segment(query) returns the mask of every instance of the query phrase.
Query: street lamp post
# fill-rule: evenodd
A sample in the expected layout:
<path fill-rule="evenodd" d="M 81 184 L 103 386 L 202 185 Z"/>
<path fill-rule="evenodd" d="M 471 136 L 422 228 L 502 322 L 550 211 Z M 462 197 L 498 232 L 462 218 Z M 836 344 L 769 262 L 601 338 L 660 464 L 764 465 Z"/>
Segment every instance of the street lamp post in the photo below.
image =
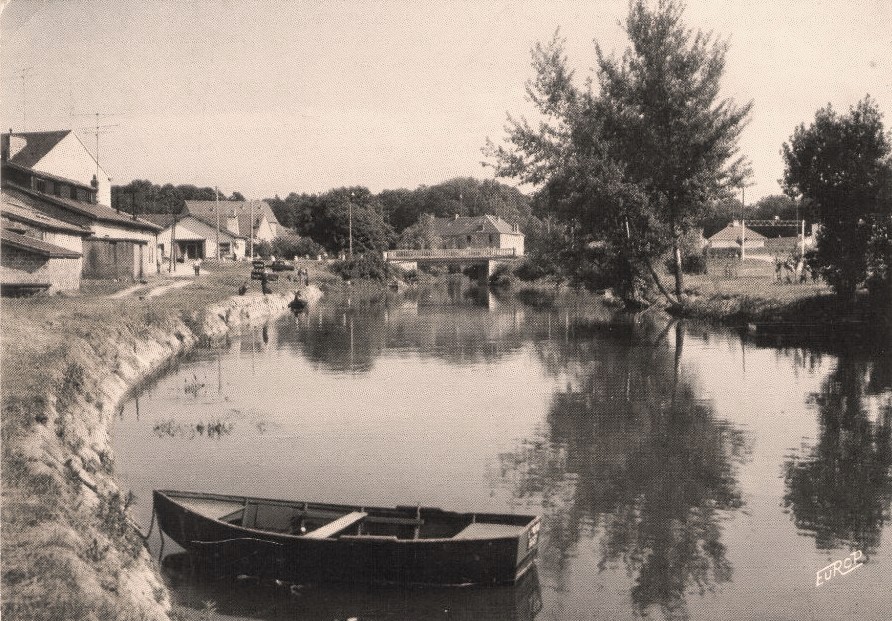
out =
<path fill-rule="evenodd" d="M 348 226 L 349 248 L 349 256 L 351 260 L 353 257 L 353 251 L 352 228 L 352 210 L 355 193 L 351 191 L 350 198 L 348 216 Z"/>

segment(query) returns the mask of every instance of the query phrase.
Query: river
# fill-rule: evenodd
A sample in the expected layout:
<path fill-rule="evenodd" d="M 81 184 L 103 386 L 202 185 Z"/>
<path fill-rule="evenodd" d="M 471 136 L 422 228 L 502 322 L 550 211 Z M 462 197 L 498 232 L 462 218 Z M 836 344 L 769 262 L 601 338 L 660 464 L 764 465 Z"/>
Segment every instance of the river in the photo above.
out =
<path fill-rule="evenodd" d="M 892 362 L 889 355 L 814 342 L 805 347 L 651 315 L 618 318 L 587 296 L 569 294 L 553 300 L 519 300 L 451 287 L 406 298 L 383 295 L 373 300 L 330 296 L 306 313 L 235 331 L 224 344 L 194 352 L 124 405 L 112 430 L 118 480 L 135 494 L 134 515 L 147 531 L 152 518 L 151 491 L 163 488 L 357 504 L 438 506 L 456 510 L 542 514 L 541 549 L 533 572 L 518 586 L 490 589 L 406 589 L 328 585 L 281 586 L 193 581 L 173 569 L 166 571 L 178 600 L 187 607 L 215 612 L 214 619 L 628 619 L 821 619 L 839 616 L 892 619 Z M 816 572 L 854 553 L 864 565 L 816 586 Z M 156 556 L 162 548 L 155 528 L 150 547 Z M 166 539 L 165 556 L 177 547 Z M 164 563 L 175 569 L 176 554 Z"/>

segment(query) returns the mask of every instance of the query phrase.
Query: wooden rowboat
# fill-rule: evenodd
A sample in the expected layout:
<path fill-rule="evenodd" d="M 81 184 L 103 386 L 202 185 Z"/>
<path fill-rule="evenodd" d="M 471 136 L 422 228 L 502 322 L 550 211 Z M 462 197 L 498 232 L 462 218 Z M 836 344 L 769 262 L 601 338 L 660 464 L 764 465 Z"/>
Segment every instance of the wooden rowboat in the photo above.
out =
<path fill-rule="evenodd" d="M 154 508 L 161 530 L 189 552 L 196 566 L 215 575 L 251 574 L 296 582 L 321 581 L 451 585 L 515 583 L 531 566 L 537 550 L 540 521 L 538 516 L 450 512 L 435 508 L 399 506 L 392 508 L 354 506 L 175 491 L 155 490 Z"/>

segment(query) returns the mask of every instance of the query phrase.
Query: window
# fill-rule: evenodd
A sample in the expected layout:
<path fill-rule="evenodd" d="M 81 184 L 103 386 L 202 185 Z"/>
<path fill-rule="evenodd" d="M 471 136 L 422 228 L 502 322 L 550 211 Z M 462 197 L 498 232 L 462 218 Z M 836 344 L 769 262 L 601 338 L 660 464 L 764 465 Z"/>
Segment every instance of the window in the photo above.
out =
<path fill-rule="evenodd" d="M 163 243 L 159 243 L 161 244 L 158 244 L 158 250 L 159 256 L 164 256 L 164 250 L 165 246 Z"/>
<path fill-rule="evenodd" d="M 219 242 L 219 252 L 221 257 L 228 257 L 231 253 L 231 246 L 230 242 Z"/>
<path fill-rule="evenodd" d="M 45 192 L 46 190 L 46 183 L 44 180 L 40 179 L 34 179 L 34 189 L 40 192 Z"/>

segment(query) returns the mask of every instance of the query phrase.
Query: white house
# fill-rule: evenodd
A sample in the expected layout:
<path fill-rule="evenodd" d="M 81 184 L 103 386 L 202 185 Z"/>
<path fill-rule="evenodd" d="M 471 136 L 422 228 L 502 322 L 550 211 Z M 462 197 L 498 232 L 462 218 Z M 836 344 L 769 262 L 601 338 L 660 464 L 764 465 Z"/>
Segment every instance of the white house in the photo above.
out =
<path fill-rule="evenodd" d="M 186 200 L 183 214 L 194 215 L 204 222 L 217 224 L 218 214 L 221 226 L 236 235 L 246 238 L 249 244 L 248 253 L 252 251 L 250 247 L 251 241 L 271 241 L 282 234 L 282 228 L 269 204 L 264 201 L 212 201 Z"/>
<path fill-rule="evenodd" d="M 517 256 L 523 255 L 525 237 L 517 224 L 511 224 L 497 216 L 487 215 L 468 217 L 455 216 L 451 218 L 434 218 L 433 223 L 434 234 L 441 238 L 445 248 L 513 248 Z"/>
<path fill-rule="evenodd" d="M 237 234 L 225 227 L 226 222 L 222 220 L 219 232 L 216 227 L 216 222 L 212 223 L 194 215 L 188 214 L 171 215 L 167 214 L 145 214 L 145 219 L 164 228 L 158 233 L 157 242 L 158 255 L 162 261 L 170 261 L 172 249 L 176 247 L 175 259 L 215 259 L 217 255 L 215 244 L 219 243 L 219 255 L 221 259 L 241 260 L 245 257 L 247 242 L 244 236 Z"/>
<path fill-rule="evenodd" d="M 3 161 L 15 168 L 21 167 L 70 181 L 95 190 L 97 203 L 104 205 L 111 205 L 111 179 L 73 131 L 69 130 L 59 131 L 7 133 L 2 135 L 0 146 Z M 47 192 L 47 187 L 35 187 L 34 189 Z"/>

